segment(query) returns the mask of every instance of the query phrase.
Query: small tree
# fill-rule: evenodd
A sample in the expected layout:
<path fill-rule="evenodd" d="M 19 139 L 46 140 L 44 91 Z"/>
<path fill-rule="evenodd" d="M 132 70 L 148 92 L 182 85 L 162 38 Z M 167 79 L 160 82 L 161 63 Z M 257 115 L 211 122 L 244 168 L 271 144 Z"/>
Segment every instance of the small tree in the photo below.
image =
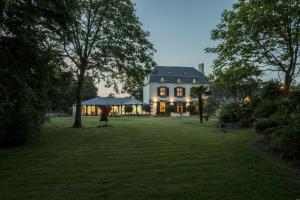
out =
<path fill-rule="evenodd" d="M 133 109 L 133 106 L 131 105 L 125 105 L 125 113 L 132 113 Z"/>
<path fill-rule="evenodd" d="M 190 116 L 191 115 L 195 114 L 196 110 L 196 109 L 195 105 L 191 104 L 187 106 L 187 111 L 190 112 Z"/>
<path fill-rule="evenodd" d="M 192 87 L 191 90 L 191 96 L 193 97 L 197 97 L 198 99 L 199 111 L 200 123 L 203 123 L 203 101 L 202 96 L 203 94 L 207 94 L 209 93 L 206 86 L 201 86 L 197 87 Z"/>
<path fill-rule="evenodd" d="M 104 121 L 106 122 L 105 126 L 107 126 L 107 122 L 109 121 L 108 118 L 108 116 L 112 108 L 109 106 L 100 106 L 101 111 L 102 111 L 100 119 L 100 121 Z"/>
<path fill-rule="evenodd" d="M 166 111 L 169 116 L 171 112 L 175 112 L 176 109 L 174 105 L 167 105 L 166 107 Z"/>
<path fill-rule="evenodd" d="M 145 111 L 148 115 L 151 111 L 151 106 L 148 104 L 146 104 L 142 106 L 143 111 Z"/>
<path fill-rule="evenodd" d="M 209 97 L 206 102 L 204 107 L 204 111 L 206 114 L 206 119 L 207 121 L 209 117 L 214 114 L 219 107 L 219 103 L 217 102 L 215 98 Z"/>

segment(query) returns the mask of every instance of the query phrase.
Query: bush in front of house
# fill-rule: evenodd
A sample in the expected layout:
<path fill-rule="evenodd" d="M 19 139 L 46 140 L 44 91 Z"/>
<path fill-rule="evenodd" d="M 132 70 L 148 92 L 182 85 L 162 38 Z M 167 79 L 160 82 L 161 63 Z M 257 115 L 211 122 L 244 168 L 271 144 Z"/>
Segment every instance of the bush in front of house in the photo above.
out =
<path fill-rule="evenodd" d="M 196 110 L 196 106 L 192 104 L 188 105 L 186 109 L 187 109 L 188 112 L 190 112 L 190 115 L 194 115 L 197 114 Z"/>
<path fill-rule="evenodd" d="M 240 119 L 241 109 L 239 105 L 240 104 L 235 103 L 231 103 L 227 105 L 223 107 L 223 108 L 220 115 L 220 121 L 224 123 L 235 123 L 239 121 Z"/>
<path fill-rule="evenodd" d="M 131 105 L 125 105 L 125 109 L 124 107 L 125 113 L 132 113 L 133 109 L 133 106 Z"/>
<path fill-rule="evenodd" d="M 170 105 L 170 104 L 166 106 L 166 110 L 167 114 L 171 114 L 169 113 L 174 112 L 176 111 L 176 107 L 174 105 Z"/>
<path fill-rule="evenodd" d="M 145 111 L 148 115 L 151 111 L 151 106 L 148 104 L 146 104 L 142 106 L 143 111 Z"/>

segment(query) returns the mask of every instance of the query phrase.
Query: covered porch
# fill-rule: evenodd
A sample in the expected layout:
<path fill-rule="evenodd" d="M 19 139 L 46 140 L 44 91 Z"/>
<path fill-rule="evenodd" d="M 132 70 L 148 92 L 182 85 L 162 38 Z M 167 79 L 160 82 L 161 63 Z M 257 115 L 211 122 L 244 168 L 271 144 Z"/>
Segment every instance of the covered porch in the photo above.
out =
<path fill-rule="evenodd" d="M 109 106 L 112 108 L 110 114 L 108 115 L 112 116 L 115 116 L 128 114 L 133 115 L 140 115 L 147 114 L 143 111 L 142 107 L 144 103 L 138 100 L 131 98 L 121 98 L 101 97 L 97 97 L 92 99 L 88 100 L 82 102 L 81 107 L 82 105 L 82 116 L 100 116 L 102 111 L 101 110 L 100 106 Z M 134 107 L 131 113 L 125 113 L 125 107 L 126 105 Z"/>

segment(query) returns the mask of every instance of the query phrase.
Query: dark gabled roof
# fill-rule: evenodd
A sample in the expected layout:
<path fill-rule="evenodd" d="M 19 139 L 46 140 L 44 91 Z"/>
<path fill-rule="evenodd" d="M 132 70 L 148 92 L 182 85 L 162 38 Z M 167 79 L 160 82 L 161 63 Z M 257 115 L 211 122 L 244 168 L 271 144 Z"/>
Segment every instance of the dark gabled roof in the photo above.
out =
<path fill-rule="evenodd" d="M 209 82 L 202 72 L 200 72 L 193 67 L 183 67 L 165 66 L 156 66 L 152 71 L 150 74 L 149 82 L 160 82 L 160 78 L 162 77 L 166 77 L 166 79 L 165 83 L 177 83 L 177 78 L 180 77 L 182 78 L 182 83 L 193 83 L 193 78 L 197 78 L 197 83 L 204 84 L 209 84 Z"/>
<path fill-rule="evenodd" d="M 95 97 L 97 98 L 90 99 L 82 102 L 82 105 L 143 105 L 144 103 L 138 100 L 132 98 L 126 97 L 127 98 L 122 98 L 104 97 Z"/>

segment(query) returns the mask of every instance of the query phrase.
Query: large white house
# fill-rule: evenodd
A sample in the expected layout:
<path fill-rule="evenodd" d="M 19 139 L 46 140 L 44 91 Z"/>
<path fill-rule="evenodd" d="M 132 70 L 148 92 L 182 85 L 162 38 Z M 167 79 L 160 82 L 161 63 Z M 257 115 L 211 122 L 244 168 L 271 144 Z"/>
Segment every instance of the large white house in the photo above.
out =
<path fill-rule="evenodd" d="M 197 102 L 197 99 L 190 97 L 190 89 L 193 87 L 198 87 L 201 85 L 209 86 L 210 83 L 204 75 L 204 64 L 199 64 L 197 69 L 193 67 L 185 67 L 163 66 L 156 66 L 148 76 L 145 81 L 145 85 L 143 89 L 143 102 L 151 105 L 151 114 L 155 115 L 162 114 L 166 112 L 166 108 L 168 104 L 175 106 L 177 113 L 186 113 L 186 107 L 192 103 Z"/>

